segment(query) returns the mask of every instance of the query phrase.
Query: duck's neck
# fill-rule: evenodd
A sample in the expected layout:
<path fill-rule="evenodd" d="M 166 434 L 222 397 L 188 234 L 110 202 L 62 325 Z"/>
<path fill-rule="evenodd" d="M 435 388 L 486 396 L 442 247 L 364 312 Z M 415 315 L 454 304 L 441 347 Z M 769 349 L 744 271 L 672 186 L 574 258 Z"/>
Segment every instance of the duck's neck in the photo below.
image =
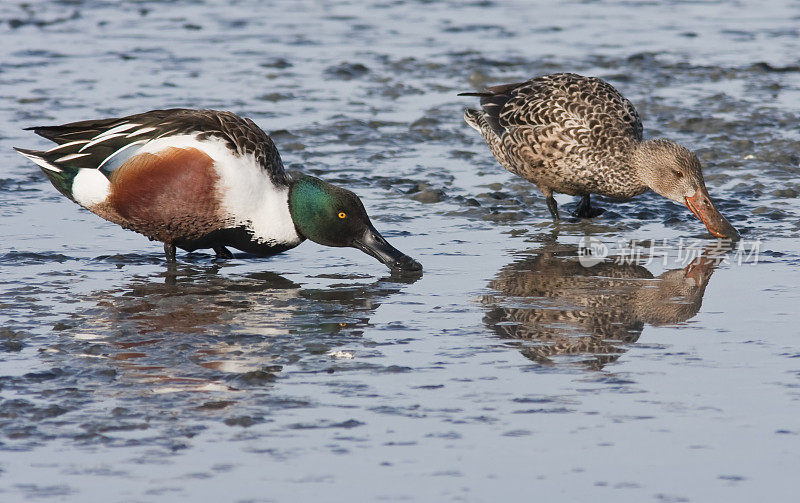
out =
<path fill-rule="evenodd" d="M 301 175 L 292 179 L 289 186 L 288 207 L 295 226 L 300 235 L 304 235 L 303 230 L 313 227 L 319 211 L 319 204 L 321 200 L 328 201 L 324 193 L 321 189 L 322 181 L 306 175 Z"/>
<path fill-rule="evenodd" d="M 628 158 L 628 163 L 634 173 L 635 179 L 643 186 L 655 190 L 659 192 L 656 188 L 659 184 L 660 179 L 663 175 L 663 163 L 664 159 L 675 155 L 671 152 L 680 147 L 680 146 L 668 140 L 660 139 L 653 139 L 636 142 L 632 145 L 629 151 Z"/>
<path fill-rule="evenodd" d="M 648 185 L 654 175 L 654 160 L 657 159 L 658 145 L 652 140 L 644 140 L 633 143 L 628 153 L 628 161 L 638 180 L 643 184 Z"/>
<path fill-rule="evenodd" d="M 289 186 L 272 186 L 258 202 L 256 207 L 249 218 L 246 226 L 256 241 L 263 244 L 279 246 L 295 246 L 305 239 L 296 229 L 289 210 L 289 198 L 290 190 Z"/>

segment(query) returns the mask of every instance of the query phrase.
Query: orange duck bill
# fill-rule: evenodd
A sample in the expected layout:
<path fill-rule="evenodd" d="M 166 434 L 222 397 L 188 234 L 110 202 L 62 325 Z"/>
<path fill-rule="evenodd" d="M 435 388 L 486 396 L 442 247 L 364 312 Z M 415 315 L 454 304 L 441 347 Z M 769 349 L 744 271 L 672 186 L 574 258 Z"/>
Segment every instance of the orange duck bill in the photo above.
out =
<path fill-rule="evenodd" d="M 684 200 L 686 206 L 697 218 L 701 220 L 708 230 L 718 238 L 722 238 L 735 240 L 739 239 L 739 234 L 735 228 L 731 225 L 715 207 L 705 187 L 700 187 L 692 197 L 685 197 Z"/>

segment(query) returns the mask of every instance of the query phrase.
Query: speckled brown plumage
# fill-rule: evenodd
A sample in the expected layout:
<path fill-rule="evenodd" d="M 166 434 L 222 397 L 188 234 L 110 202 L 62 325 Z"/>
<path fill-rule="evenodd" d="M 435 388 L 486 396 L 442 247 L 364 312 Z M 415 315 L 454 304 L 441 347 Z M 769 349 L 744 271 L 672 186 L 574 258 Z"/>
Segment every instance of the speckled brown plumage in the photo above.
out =
<path fill-rule="evenodd" d="M 697 157 L 686 148 L 666 139 L 643 140 L 641 122 L 633 105 L 608 83 L 600 79 L 569 73 L 561 73 L 535 78 L 525 82 L 490 87 L 484 92 L 460 94 L 481 97 L 482 110 L 466 109 L 464 115 L 465 121 L 480 133 L 499 162 L 508 170 L 536 184 L 546 198 L 548 208 L 555 221 L 560 217 L 553 192 L 582 196 L 576 216 L 591 218 L 602 213 L 591 208 L 589 194 L 598 194 L 618 199 L 629 199 L 650 189 L 671 200 L 685 205 L 716 237 L 738 239 L 739 233 L 717 210 L 708 194 Z"/>
<path fill-rule="evenodd" d="M 481 93 L 470 93 L 481 97 L 482 111 L 466 110 L 465 120 L 481 133 L 500 164 L 510 171 L 536 184 L 547 198 L 554 192 L 576 195 L 600 194 L 620 198 L 629 198 L 649 190 L 638 178 L 627 161 L 632 149 L 642 138 L 642 125 L 634 106 L 608 83 L 598 78 L 562 73 L 535 78 L 525 82 L 491 87 Z"/>

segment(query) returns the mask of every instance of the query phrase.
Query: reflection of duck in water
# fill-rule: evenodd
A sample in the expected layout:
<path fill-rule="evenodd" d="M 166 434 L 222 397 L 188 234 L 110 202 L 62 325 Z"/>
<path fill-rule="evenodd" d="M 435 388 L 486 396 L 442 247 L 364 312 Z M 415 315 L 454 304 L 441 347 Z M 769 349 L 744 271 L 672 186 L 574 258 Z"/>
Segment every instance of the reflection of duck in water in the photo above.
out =
<path fill-rule="evenodd" d="M 385 298 L 399 291 L 404 285 L 385 279 L 365 284 L 354 284 L 349 276 L 347 285 L 332 285 L 324 289 L 307 288 L 272 273 L 258 273 L 232 278 L 216 275 L 216 271 L 188 268 L 179 272 L 176 284 L 141 279 L 118 292 L 100 291 L 91 295 L 92 308 L 79 311 L 62 323 L 61 340 L 52 347 L 55 360 L 80 355 L 107 360 L 116 377 L 114 383 L 125 383 L 125 392 L 132 388 L 133 394 L 184 391 L 229 391 L 263 385 L 272 381 L 287 363 L 306 370 L 328 370 L 331 366 L 331 357 L 325 355 L 328 350 L 347 343 L 360 336 L 370 317 Z M 87 368 L 100 368 L 95 363 Z"/>
<path fill-rule="evenodd" d="M 482 302 L 488 309 L 483 321 L 503 338 L 533 339 L 541 344 L 526 347 L 522 352 L 532 360 L 548 362 L 550 356 L 594 354 L 584 362 L 598 368 L 615 359 L 626 350 L 619 345 L 637 341 L 645 324 L 658 325 L 681 322 L 691 318 L 699 311 L 705 289 L 714 269 L 714 261 L 701 256 L 683 269 L 668 270 L 656 278 L 642 265 L 602 262 L 590 268 L 582 266 L 574 257 L 563 258 L 551 253 L 540 253 L 504 267 L 488 285 L 499 293 L 483 297 Z"/>

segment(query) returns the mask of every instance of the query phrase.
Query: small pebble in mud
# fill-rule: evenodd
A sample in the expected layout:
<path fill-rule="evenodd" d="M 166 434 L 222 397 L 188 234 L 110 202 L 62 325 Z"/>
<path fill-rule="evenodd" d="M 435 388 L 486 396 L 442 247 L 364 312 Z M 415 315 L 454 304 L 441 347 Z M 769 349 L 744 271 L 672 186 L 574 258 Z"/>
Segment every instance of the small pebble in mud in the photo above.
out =
<path fill-rule="evenodd" d="M 8 352 L 17 352 L 21 351 L 23 347 L 23 343 L 21 341 L 11 340 L 5 340 L 0 345 L 0 350 Z"/>
<path fill-rule="evenodd" d="M 409 189 L 404 192 L 407 194 L 414 194 L 426 189 L 427 189 L 431 186 L 428 183 L 424 182 L 415 182 Z"/>
<path fill-rule="evenodd" d="M 302 143 L 300 142 L 293 142 L 289 143 L 283 144 L 281 146 L 283 150 L 290 151 L 298 151 L 303 150 L 307 147 Z"/>
<path fill-rule="evenodd" d="M 253 371 L 242 374 L 238 377 L 239 380 L 249 385 L 254 386 L 265 385 L 273 382 L 276 378 L 275 374 L 261 370 Z"/>
<path fill-rule="evenodd" d="M 219 401 L 210 401 L 205 403 L 198 407 L 199 409 L 214 410 L 218 410 L 223 409 L 235 404 L 236 402 L 229 400 L 221 400 Z"/>
<path fill-rule="evenodd" d="M 279 129 L 277 130 L 272 130 L 268 132 L 273 141 L 277 140 L 294 139 L 298 139 L 299 136 L 285 129 Z"/>
<path fill-rule="evenodd" d="M 269 93 L 261 95 L 255 98 L 256 99 L 262 101 L 267 101 L 274 102 L 283 101 L 294 98 L 294 96 L 290 94 L 275 92 Z"/>
<path fill-rule="evenodd" d="M 768 218 L 774 220 L 782 220 L 788 217 L 786 213 L 780 209 L 770 207 L 766 206 L 762 206 L 754 209 L 752 211 L 753 214 Z"/>
<path fill-rule="evenodd" d="M 260 417 L 244 416 L 239 417 L 235 417 L 226 419 L 225 418 L 224 423 L 229 426 L 234 426 L 249 427 L 255 424 L 264 422 L 264 419 Z"/>
<path fill-rule="evenodd" d="M 410 124 L 409 128 L 412 130 L 425 130 L 429 129 L 434 128 L 440 124 L 440 121 L 436 119 L 427 117 L 421 117 Z"/>
<path fill-rule="evenodd" d="M 283 58 L 274 58 L 260 64 L 261 67 L 270 68 L 274 68 L 283 69 L 288 68 L 294 66 L 290 62 Z"/>
<path fill-rule="evenodd" d="M 440 202 L 446 198 L 446 194 L 443 190 L 431 188 L 431 185 L 425 182 L 416 182 L 404 193 L 408 194 L 412 194 L 411 199 L 427 204 Z"/>
<path fill-rule="evenodd" d="M 778 189 L 772 192 L 773 196 L 781 198 L 796 198 L 798 195 L 798 191 L 791 188 L 785 189 Z"/>
<path fill-rule="evenodd" d="M 759 151 L 758 156 L 759 160 L 768 162 L 774 165 L 796 167 L 800 162 L 800 158 L 795 152 L 780 148 L 774 148 L 766 147 Z"/>
<path fill-rule="evenodd" d="M 480 207 L 481 205 L 479 201 L 474 198 L 471 197 L 467 198 L 463 196 L 459 195 L 454 197 L 454 200 L 458 202 L 467 206 L 476 207 Z"/>
<path fill-rule="evenodd" d="M 416 201 L 426 204 L 437 203 L 442 201 L 445 197 L 445 192 L 440 189 L 426 189 L 415 194 L 410 198 Z"/>
<path fill-rule="evenodd" d="M 450 150 L 450 156 L 455 159 L 469 160 L 476 156 L 476 152 L 461 150 Z"/>
<path fill-rule="evenodd" d="M 369 69 L 364 65 L 360 63 L 352 63 L 344 62 L 344 63 L 326 68 L 324 72 L 327 77 L 336 78 L 344 80 L 348 80 L 360 77 L 369 72 Z"/>

